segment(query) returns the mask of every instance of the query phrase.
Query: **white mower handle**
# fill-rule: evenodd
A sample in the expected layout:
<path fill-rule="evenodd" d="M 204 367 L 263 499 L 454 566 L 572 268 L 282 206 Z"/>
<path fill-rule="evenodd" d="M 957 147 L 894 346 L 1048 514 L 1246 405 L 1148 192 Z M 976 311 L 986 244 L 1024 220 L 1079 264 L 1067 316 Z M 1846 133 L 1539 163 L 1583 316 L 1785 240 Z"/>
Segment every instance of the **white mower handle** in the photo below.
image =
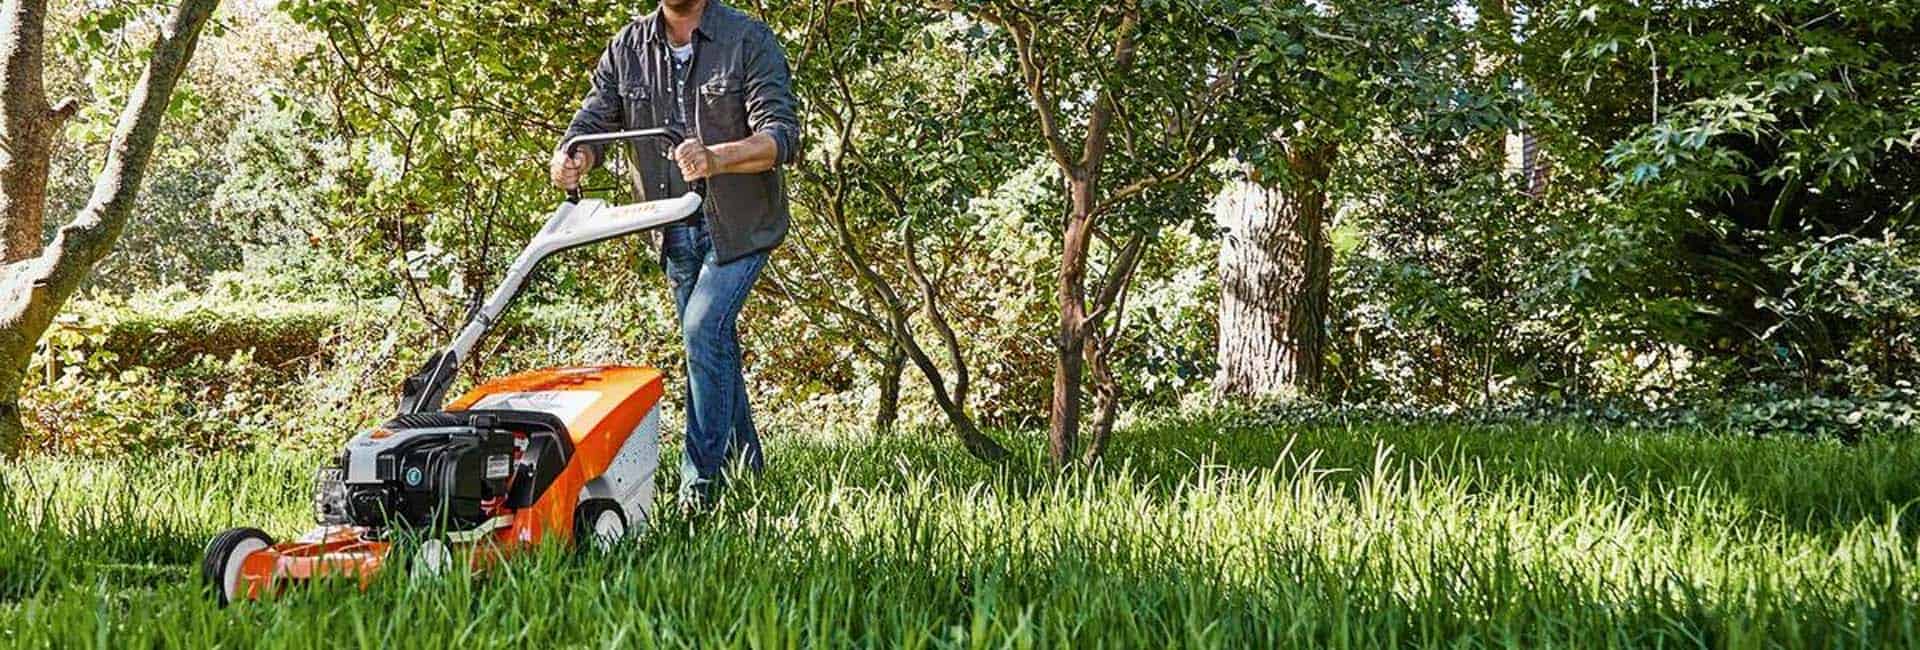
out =
<path fill-rule="evenodd" d="M 471 316 L 450 347 L 429 360 L 425 366 L 402 385 L 399 412 L 403 414 L 439 411 L 458 368 L 485 333 L 491 329 L 525 286 L 532 273 L 542 261 L 564 251 L 650 230 L 682 221 L 700 212 L 703 198 L 699 193 L 691 192 L 678 198 L 613 207 L 598 199 L 575 200 L 560 204 L 541 230 L 513 262 L 501 284 Z"/>
<path fill-rule="evenodd" d="M 624 142 L 636 142 L 649 139 L 659 139 L 666 142 L 670 158 L 672 148 L 677 146 L 686 139 L 686 135 L 677 129 L 670 127 L 580 135 L 566 141 L 561 148 L 570 158 L 582 146 L 610 144 Z M 567 199 L 569 203 L 579 203 L 584 196 L 580 186 L 577 182 L 573 187 L 566 189 Z M 706 190 L 703 182 L 691 186 L 694 192 L 704 195 Z"/>

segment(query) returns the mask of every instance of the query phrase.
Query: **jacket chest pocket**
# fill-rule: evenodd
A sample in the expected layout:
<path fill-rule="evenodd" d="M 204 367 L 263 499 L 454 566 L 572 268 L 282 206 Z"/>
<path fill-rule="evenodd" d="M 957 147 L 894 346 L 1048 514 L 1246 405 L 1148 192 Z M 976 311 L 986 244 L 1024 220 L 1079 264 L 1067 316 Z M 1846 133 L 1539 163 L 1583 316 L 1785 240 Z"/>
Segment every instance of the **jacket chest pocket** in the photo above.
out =
<path fill-rule="evenodd" d="M 623 128 L 630 130 L 648 127 L 654 123 L 653 109 L 649 90 L 644 84 L 637 81 L 628 81 L 620 89 L 625 118 Z"/>
<path fill-rule="evenodd" d="M 733 139 L 743 137 L 747 128 L 745 117 L 743 80 L 738 76 L 729 74 L 714 77 L 700 86 L 698 95 L 702 111 L 702 130 L 711 134 Z"/>

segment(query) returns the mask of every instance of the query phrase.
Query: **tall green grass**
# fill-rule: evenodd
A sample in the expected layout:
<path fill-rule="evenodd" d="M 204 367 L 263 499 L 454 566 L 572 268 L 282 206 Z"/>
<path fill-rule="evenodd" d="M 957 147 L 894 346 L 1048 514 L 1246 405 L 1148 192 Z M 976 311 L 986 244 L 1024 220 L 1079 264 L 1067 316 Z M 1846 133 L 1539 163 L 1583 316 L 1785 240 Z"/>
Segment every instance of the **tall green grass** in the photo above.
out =
<path fill-rule="evenodd" d="M 582 558 L 551 550 L 482 576 L 382 581 L 367 593 L 334 585 L 295 591 L 271 603 L 216 609 L 196 585 L 200 545 L 217 530 L 247 523 L 287 537 L 306 527 L 307 478 L 316 459 L 282 455 L 91 462 L 37 459 L 0 468 L 0 646 L 449 647 L 468 644 L 573 647 L 788 647 L 800 645 L 939 647 L 1315 647 L 1446 646 L 1894 647 L 1920 644 L 1914 500 L 1920 497 L 1920 443 L 1902 439 L 1843 445 L 1523 426 L 1295 426 L 1218 418 L 1153 423 L 1126 431 L 1118 453 L 1103 467 L 1062 477 L 1005 476 L 971 462 L 940 439 L 775 432 L 768 475 L 736 486 L 718 513 L 695 522 L 667 513 L 647 539 L 610 553 Z"/>

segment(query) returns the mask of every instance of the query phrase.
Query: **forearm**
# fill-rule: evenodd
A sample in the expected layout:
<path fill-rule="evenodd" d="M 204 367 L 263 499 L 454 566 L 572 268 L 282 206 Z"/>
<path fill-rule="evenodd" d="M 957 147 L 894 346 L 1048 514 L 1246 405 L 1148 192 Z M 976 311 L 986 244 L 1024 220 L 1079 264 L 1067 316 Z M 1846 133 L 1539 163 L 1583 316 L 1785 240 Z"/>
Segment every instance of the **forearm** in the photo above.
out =
<path fill-rule="evenodd" d="M 773 169 L 778 161 L 779 152 L 777 142 L 767 133 L 761 132 L 739 141 L 712 146 L 710 149 L 714 156 L 716 175 L 735 174 L 755 174 Z"/>

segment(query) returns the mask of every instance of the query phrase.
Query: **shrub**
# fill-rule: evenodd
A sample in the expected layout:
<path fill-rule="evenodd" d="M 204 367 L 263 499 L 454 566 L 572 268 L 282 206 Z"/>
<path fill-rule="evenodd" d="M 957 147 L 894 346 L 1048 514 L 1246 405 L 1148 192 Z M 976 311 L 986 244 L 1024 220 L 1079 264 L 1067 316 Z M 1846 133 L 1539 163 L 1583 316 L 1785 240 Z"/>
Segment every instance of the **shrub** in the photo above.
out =
<path fill-rule="evenodd" d="M 49 332 L 32 362 L 22 401 L 33 431 L 28 446 L 45 451 L 101 455 L 160 449 L 195 451 L 250 447 L 263 440 L 296 439 L 319 412 L 305 383 L 328 373 L 327 353 L 351 321 L 352 309 L 334 303 L 289 303 L 169 290 L 126 299 L 96 298 L 74 304 Z"/>

